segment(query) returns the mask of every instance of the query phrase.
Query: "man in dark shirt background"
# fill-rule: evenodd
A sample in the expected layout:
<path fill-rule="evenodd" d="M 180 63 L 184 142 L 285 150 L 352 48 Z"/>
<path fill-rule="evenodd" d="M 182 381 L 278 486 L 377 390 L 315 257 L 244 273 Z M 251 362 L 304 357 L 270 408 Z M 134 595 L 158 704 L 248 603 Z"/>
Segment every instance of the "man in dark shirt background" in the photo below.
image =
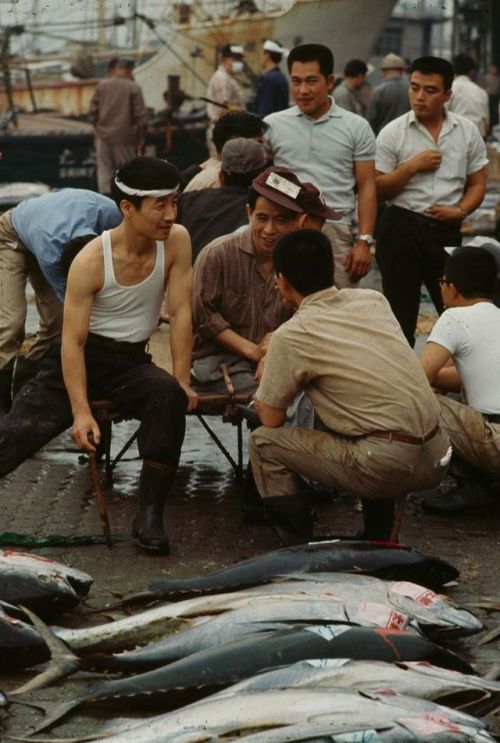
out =
<path fill-rule="evenodd" d="M 219 173 L 220 187 L 191 191 L 182 194 L 179 200 L 178 220 L 188 231 L 191 237 L 193 262 L 202 248 L 217 237 L 234 232 L 237 228 L 248 223 L 248 219 L 246 206 L 249 188 L 253 180 L 266 166 L 266 156 L 263 146 L 253 139 L 237 138 L 229 140 L 224 146 L 221 155 L 221 169 Z"/>
<path fill-rule="evenodd" d="M 261 62 L 264 73 L 260 78 L 257 93 L 253 107 L 254 113 L 263 118 L 272 113 L 288 108 L 289 104 L 289 90 L 288 81 L 286 77 L 281 71 L 279 66 L 281 61 L 288 56 L 288 50 L 284 48 L 278 43 L 272 40 L 268 40 L 263 43 Z"/>

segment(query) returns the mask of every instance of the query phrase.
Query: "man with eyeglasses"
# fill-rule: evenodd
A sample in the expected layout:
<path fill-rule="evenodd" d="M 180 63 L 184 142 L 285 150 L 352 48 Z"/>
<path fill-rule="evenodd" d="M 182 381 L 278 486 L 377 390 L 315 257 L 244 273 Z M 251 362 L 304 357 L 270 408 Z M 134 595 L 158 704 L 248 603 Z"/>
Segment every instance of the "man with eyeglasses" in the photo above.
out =
<path fill-rule="evenodd" d="M 491 485 L 500 478 L 500 378 L 498 372 L 500 365 L 500 309 L 493 303 L 498 297 L 498 274 L 500 263 L 500 244 L 492 240 L 476 239 L 481 245 L 456 248 L 447 259 L 443 277 L 439 279 L 443 302 L 446 308 L 434 327 L 421 354 L 420 360 L 430 383 L 444 393 L 465 391 L 466 404 L 443 394 L 437 397 L 441 407 L 440 424 L 450 439 L 454 452 L 447 480 L 436 492 L 424 500 L 423 507 L 431 512 L 452 513 L 498 501 L 499 493 Z"/>
<path fill-rule="evenodd" d="M 450 98 L 454 67 L 448 61 L 435 57 L 421 57 L 410 65 L 410 111 L 386 125 L 377 136 L 376 179 L 378 199 L 388 204 L 378 224 L 376 256 L 382 276 L 383 291 L 411 346 L 415 343 L 414 335 L 419 311 L 421 287 L 424 283 L 438 312 L 442 313 L 443 307 L 438 281 L 442 273 L 446 257 L 445 246 L 458 246 L 461 242 L 461 225 L 463 220 L 480 205 L 485 195 L 487 155 L 484 143 L 475 124 L 458 115 L 446 110 L 445 105 Z"/>

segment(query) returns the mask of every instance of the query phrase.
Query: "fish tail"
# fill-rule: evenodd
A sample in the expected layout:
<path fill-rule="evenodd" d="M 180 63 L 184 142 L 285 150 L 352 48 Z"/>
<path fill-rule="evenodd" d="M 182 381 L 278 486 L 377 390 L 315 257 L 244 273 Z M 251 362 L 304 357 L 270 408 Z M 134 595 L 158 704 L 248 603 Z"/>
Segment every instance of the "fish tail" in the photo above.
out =
<path fill-rule="evenodd" d="M 41 619 L 27 608 L 22 607 L 47 645 L 51 654 L 51 659 L 46 669 L 41 673 L 20 687 L 11 692 L 9 696 L 18 696 L 49 685 L 55 681 L 68 676 L 80 669 L 82 665 L 82 661 L 76 656 L 63 641 L 59 639 Z"/>

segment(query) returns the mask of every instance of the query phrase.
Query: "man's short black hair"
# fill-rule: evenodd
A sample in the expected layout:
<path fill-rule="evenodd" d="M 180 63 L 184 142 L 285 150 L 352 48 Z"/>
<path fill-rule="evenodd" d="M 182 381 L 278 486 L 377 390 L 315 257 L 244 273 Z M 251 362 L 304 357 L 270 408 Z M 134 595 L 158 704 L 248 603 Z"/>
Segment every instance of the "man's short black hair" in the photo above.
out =
<path fill-rule="evenodd" d="M 366 74 L 368 70 L 366 63 L 362 60 L 358 59 L 353 59 L 346 64 L 344 68 L 344 77 L 356 77 L 361 74 Z"/>
<path fill-rule="evenodd" d="M 240 137 L 248 139 L 262 137 L 269 126 L 262 119 L 254 114 L 243 111 L 233 111 L 225 114 L 217 120 L 214 126 L 212 138 L 217 152 L 220 154 L 225 143 L 233 138 Z"/>
<path fill-rule="evenodd" d="M 72 262 L 75 257 L 82 249 L 86 245 L 96 237 L 96 234 L 86 234 L 86 235 L 74 237 L 65 243 L 63 247 L 60 259 L 60 265 L 62 268 L 65 276 L 67 276 Z"/>
<path fill-rule="evenodd" d="M 278 64 L 281 62 L 282 58 L 283 55 L 281 53 L 267 50 L 263 50 L 270 58 L 273 63 Z"/>
<path fill-rule="evenodd" d="M 453 66 L 449 61 L 439 57 L 429 56 L 424 56 L 416 59 L 412 62 L 408 70 L 409 75 L 417 71 L 425 75 L 435 74 L 442 77 L 445 91 L 450 90 L 453 82 L 454 74 Z"/>
<path fill-rule="evenodd" d="M 476 62 L 470 55 L 464 54 L 457 54 L 453 59 L 453 64 L 455 75 L 468 75 L 476 70 L 477 66 Z"/>
<path fill-rule="evenodd" d="M 331 287 L 333 283 L 334 268 L 332 247 L 330 241 L 322 231 L 308 229 L 302 229 L 290 233 L 280 238 L 273 250 L 273 266 L 276 273 L 282 274 L 296 291 L 303 296 Z"/>
<path fill-rule="evenodd" d="M 445 279 L 453 284 L 460 294 L 467 299 L 482 298 L 494 299 L 497 292 L 498 280 L 498 266 L 495 257 L 486 248 L 465 246 L 456 249 L 448 258 L 445 263 L 444 274 Z"/>
<path fill-rule="evenodd" d="M 321 74 L 325 77 L 333 74 L 334 66 L 334 57 L 332 51 L 327 47 L 321 44 L 303 44 L 292 48 L 287 59 L 288 71 L 291 73 L 293 62 L 299 62 L 303 63 L 312 62 L 318 62 Z"/>
<path fill-rule="evenodd" d="M 181 185 L 181 174 L 175 166 L 162 159 L 153 157 L 137 157 L 120 166 L 111 181 L 111 197 L 118 206 L 123 199 L 130 201 L 137 209 L 141 208 L 142 201 L 146 197 L 127 194 L 116 185 L 116 178 L 130 188 L 149 191 L 154 190 L 173 189 Z"/>

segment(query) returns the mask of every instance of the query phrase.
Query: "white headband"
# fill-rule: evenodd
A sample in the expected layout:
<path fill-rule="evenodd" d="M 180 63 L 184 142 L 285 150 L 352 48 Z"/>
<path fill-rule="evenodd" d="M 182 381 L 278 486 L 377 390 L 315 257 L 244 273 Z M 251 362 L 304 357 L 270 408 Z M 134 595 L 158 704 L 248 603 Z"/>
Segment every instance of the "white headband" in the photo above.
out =
<path fill-rule="evenodd" d="M 179 188 L 179 184 L 174 188 L 169 189 L 151 190 L 142 190 L 129 187 L 123 183 L 115 176 L 114 182 L 119 189 L 128 195 L 134 196 L 160 198 L 168 196 L 177 192 Z"/>

